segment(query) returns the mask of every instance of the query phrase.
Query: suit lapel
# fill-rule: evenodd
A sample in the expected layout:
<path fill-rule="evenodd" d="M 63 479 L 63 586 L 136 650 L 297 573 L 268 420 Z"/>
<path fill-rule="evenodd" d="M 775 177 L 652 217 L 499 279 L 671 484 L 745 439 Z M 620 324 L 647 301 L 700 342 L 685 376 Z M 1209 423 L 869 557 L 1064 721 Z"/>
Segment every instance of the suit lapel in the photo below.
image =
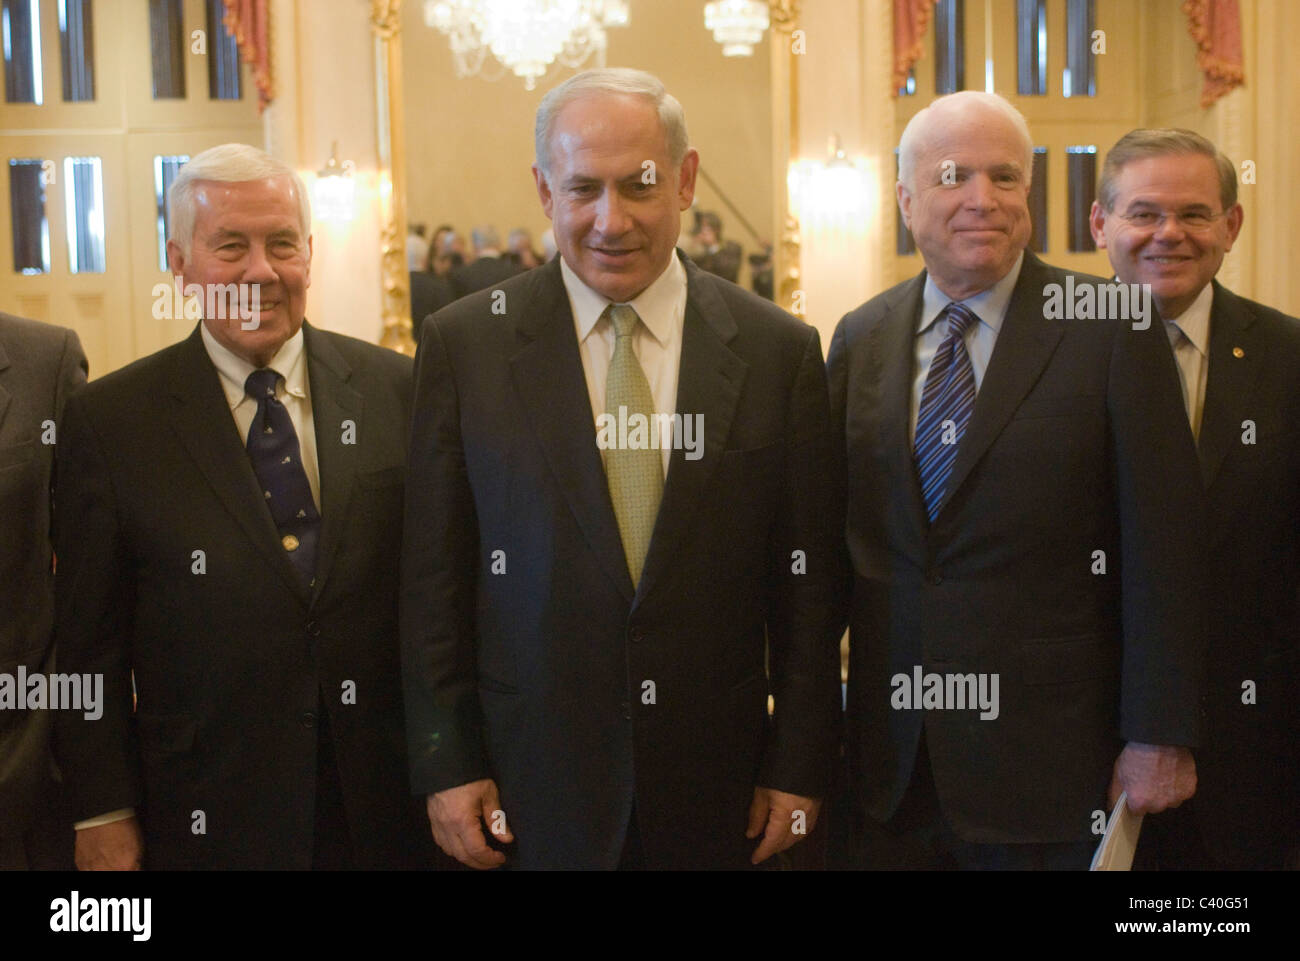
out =
<path fill-rule="evenodd" d="M 319 470 L 322 526 L 314 579 L 313 600 L 319 597 L 329 575 L 337 550 L 340 533 L 344 528 L 357 468 L 358 443 L 342 443 L 344 421 L 351 421 L 358 441 L 364 429 L 362 422 L 363 397 L 349 382 L 352 370 L 325 334 L 304 323 L 304 348 L 307 353 L 309 382 Z"/>
<path fill-rule="evenodd" d="M 533 286 L 520 297 L 525 307 L 516 329 L 523 344 L 510 361 L 513 382 L 520 397 L 525 416 L 549 466 L 599 564 L 630 604 L 634 593 L 595 436 L 595 426 L 571 310 L 557 258 L 534 272 Z"/>
<path fill-rule="evenodd" d="M 921 312 L 926 274 L 924 270 L 899 292 L 894 300 L 885 306 L 884 314 L 871 331 L 871 341 L 867 350 L 867 382 L 878 385 L 880 409 L 889 413 L 881 418 L 880 448 L 886 451 L 889 471 L 904 492 L 908 522 L 919 541 L 924 537 L 927 525 L 911 437 L 911 407 L 915 369 L 916 325 Z"/>
<path fill-rule="evenodd" d="M 169 416 L 176 435 L 200 469 L 216 496 L 237 521 L 247 536 L 296 594 L 306 601 L 306 591 L 280 544 L 280 538 L 236 427 L 216 370 L 207 354 L 197 326 L 192 335 L 180 345 L 169 375 Z"/>
<path fill-rule="evenodd" d="M 1242 305 L 1237 297 L 1215 281 L 1212 306 L 1207 379 L 1198 449 L 1203 483 L 1207 490 L 1215 478 L 1228 451 L 1240 442 L 1241 425 L 1246 416 L 1246 407 L 1259 370 L 1261 347 L 1257 338 L 1253 314 Z"/>
<path fill-rule="evenodd" d="M 960 443 L 936 523 L 948 509 L 961 485 L 1006 425 L 1021 402 L 1038 379 L 1064 333 L 1064 322 L 1045 319 L 1043 315 L 1043 286 L 1054 279 L 1032 253 L 1025 251 L 1023 264 L 974 405 L 970 421 Z"/>
<path fill-rule="evenodd" d="M 685 534 L 692 529 L 694 516 L 702 506 L 704 492 L 722 457 L 749 366 L 726 346 L 738 333 L 736 322 L 718 291 L 715 280 L 684 258 L 688 284 L 675 410 L 685 418 L 701 414 L 704 432 L 701 458 L 687 461 L 684 450 L 675 445 L 670 455 L 669 470 L 638 590 L 637 604 L 642 603 L 667 572 Z"/>

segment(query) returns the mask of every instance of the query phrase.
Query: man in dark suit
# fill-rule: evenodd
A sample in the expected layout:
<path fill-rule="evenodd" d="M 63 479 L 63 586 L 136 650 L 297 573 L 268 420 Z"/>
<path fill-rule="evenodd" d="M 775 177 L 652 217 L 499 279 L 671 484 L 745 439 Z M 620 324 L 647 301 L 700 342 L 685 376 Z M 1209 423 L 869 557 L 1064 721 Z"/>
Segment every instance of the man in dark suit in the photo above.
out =
<path fill-rule="evenodd" d="M 653 76 L 629 69 L 582 72 L 547 95 L 539 108 L 534 175 L 562 257 L 502 284 L 504 314 L 486 291 L 435 314 L 418 355 L 403 551 L 402 638 L 413 788 L 426 796 L 433 834 L 444 850 L 477 869 L 510 863 L 520 868 L 731 868 L 765 860 L 813 830 L 832 764 L 839 691 L 834 607 L 841 580 L 835 518 L 839 494 L 817 332 L 739 288 L 703 273 L 674 251 L 682 212 L 691 202 L 699 156 L 688 145 L 681 107 Z M 669 424 L 657 445 L 640 429 L 666 411 Z"/>
<path fill-rule="evenodd" d="M 853 569 L 847 726 L 855 843 L 850 863 L 881 867 L 1086 868 L 1103 810 L 1126 790 L 1130 808 L 1143 813 L 1179 803 L 1194 790 L 1200 684 L 1199 497 L 1185 479 L 1194 464 L 1163 339 L 1142 318 L 1073 313 L 1075 289 L 1093 281 L 1049 267 L 1024 249 L 1030 233 L 1027 203 L 1032 143 L 1022 116 L 998 96 L 968 91 L 939 99 L 910 122 L 900 144 L 899 204 L 925 261 L 925 271 L 846 315 L 835 332 L 829 358 L 832 412 L 848 457 L 848 544 Z"/>
<path fill-rule="evenodd" d="M 94 382 L 70 403 L 59 448 L 56 506 L 57 640 L 63 669 L 104 675 L 103 718 L 93 722 L 65 713 L 56 722 L 58 753 L 77 802 L 77 864 L 83 868 L 374 868 L 428 865 L 432 854 L 418 812 L 406 795 L 396 617 L 405 431 L 410 409 L 410 362 L 395 353 L 303 322 L 311 259 L 310 213 L 304 188 L 290 167 L 249 146 L 229 143 L 193 157 L 170 189 L 169 265 L 188 289 L 203 296 L 203 320 L 189 338 Z M 237 304 L 216 297 L 241 285 Z"/>
<path fill-rule="evenodd" d="M 477 226 L 470 231 L 475 255 L 474 260 L 452 269 L 449 278 L 454 296 L 458 299 L 474 292 L 495 287 L 505 280 L 521 271 L 521 267 L 512 260 L 502 255 L 499 235 L 493 226 Z"/>
<path fill-rule="evenodd" d="M 18 679 L 20 667 L 28 675 L 51 675 L 58 670 L 51 640 L 54 602 L 54 577 L 50 537 L 52 480 L 57 426 L 68 398 L 85 384 L 88 365 L 76 334 L 70 330 L 0 313 L 0 501 L 5 519 L 5 535 L 0 541 L 0 587 L 5 615 L 0 621 L 0 677 Z M 39 709 L 20 710 L 6 704 L 0 712 L 0 870 L 71 868 L 72 834 L 68 822 L 58 816 L 64 806 L 52 762 L 49 741 L 53 712 Z"/>
<path fill-rule="evenodd" d="M 1145 821 L 1138 863 L 1165 869 L 1282 868 L 1300 836 L 1297 758 L 1300 748 L 1296 703 L 1300 698 L 1300 461 L 1300 321 L 1236 295 L 1214 280 L 1243 223 L 1235 166 L 1209 141 L 1192 131 L 1139 129 L 1124 135 L 1107 156 L 1092 217 L 1092 233 L 1123 283 L 1149 284 L 1178 369 L 1187 419 L 1196 440 L 1207 501 L 1209 620 L 1207 685 L 1203 701 L 1205 735 L 1196 758 L 1199 787 L 1189 804 Z"/>

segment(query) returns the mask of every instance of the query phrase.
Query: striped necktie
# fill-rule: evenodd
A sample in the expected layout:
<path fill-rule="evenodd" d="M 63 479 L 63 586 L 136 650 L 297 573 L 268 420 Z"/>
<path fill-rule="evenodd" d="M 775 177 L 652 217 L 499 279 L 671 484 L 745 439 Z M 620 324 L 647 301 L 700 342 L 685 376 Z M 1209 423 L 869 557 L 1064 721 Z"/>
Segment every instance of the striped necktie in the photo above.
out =
<path fill-rule="evenodd" d="M 662 456 L 659 449 L 648 445 L 638 450 L 617 445 L 605 451 L 605 466 L 610 493 L 633 586 L 638 584 L 651 538 L 663 490 Z M 633 350 L 634 333 L 640 320 L 634 308 L 624 304 L 611 304 L 606 310 L 616 334 L 616 343 L 607 373 L 605 411 L 620 422 L 620 408 L 626 408 L 627 419 L 636 414 L 645 415 L 648 424 L 654 413 L 653 397 L 646 377 Z"/>
<path fill-rule="evenodd" d="M 978 319 L 970 309 L 953 301 L 942 311 L 939 320 L 948 317 L 948 331 L 932 360 L 920 400 L 914 447 L 919 479 L 929 520 L 933 522 L 943 502 L 958 446 L 969 422 L 976 394 L 973 368 L 965 345 L 964 334 Z"/>

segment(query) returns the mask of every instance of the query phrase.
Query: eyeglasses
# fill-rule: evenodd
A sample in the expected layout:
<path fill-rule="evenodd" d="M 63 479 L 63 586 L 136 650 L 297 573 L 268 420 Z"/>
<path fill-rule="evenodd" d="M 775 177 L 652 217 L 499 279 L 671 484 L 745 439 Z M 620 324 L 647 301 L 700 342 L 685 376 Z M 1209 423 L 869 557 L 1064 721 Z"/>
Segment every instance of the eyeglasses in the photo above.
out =
<path fill-rule="evenodd" d="M 1226 211 L 1212 214 L 1201 211 L 1190 211 L 1177 213 L 1149 210 L 1144 210 L 1133 213 L 1116 215 L 1131 226 L 1140 229 L 1155 229 L 1163 226 L 1171 216 L 1179 226 L 1188 231 L 1195 232 L 1207 230 L 1213 226 L 1215 222 L 1226 215 Z"/>

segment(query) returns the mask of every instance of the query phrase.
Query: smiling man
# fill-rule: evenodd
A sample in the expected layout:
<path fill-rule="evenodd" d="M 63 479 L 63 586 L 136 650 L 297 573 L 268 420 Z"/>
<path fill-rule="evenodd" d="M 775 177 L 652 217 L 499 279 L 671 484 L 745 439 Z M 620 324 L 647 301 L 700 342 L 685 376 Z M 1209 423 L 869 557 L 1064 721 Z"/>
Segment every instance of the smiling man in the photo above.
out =
<path fill-rule="evenodd" d="M 839 483 L 832 461 L 825 378 L 817 332 L 754 295 L 699 270 L 676 251 L 681 212 L 691 206 L 699 157 L 689 145 L 681 106 L 653 76 L 629 69 L 581 72 L 545 96 L 537 112 L 535 181 L 561 256 L 434 314 L 419 350 L 403 550 L 402 635 L 413 788 L 426 797 L 432 834 L 445 851 L 475 868 L 729 868 L 763 861 L 813 830 L 832 764 L 839 693 L 835 607 L 841 578 L 836 526 Z M 703 448 L 687 457 L 677 437 L 658 450 L 628 432 L 623 446 L 598 444 L 597 418 L 621 412 L 703 419 Z"/>
<path fill-rule="evenodd" d="M 1149 284 L 1179 371 L 1188 423 L 1196 440 L 1208 509 L 1209 668 L 1204 704 L 1206 732 L 1197 759 L 1199 789 L 1190 804 L 1147 821 L 1139 850 L 1141 863 L 1165 869 L 1282 868 L 1300 838 L 1300 783 L 1297 775 L 1300 657 L 1300 368 L 1300 321 L 1234 294 L 1214 279 L 1241 230 L 1244 214 L 1237 200 L 1237 173 L 1231 161 L 1204 137 L 1183 129 L 1137 129 L 1125 135 L 1107 154 L 1092 215 L 1092 232 L 1122 282 Z"/>
<path fill-rule="evenodd" d="M 78 811 L 76 859 L 82 869 L 169 868 L 307 869 L 409 867 L 433 864 L 419 806 L 406 799 L 397 628 L 397 550 L 401 535 L 405 425 L 410 413 L 410 361 L 393 352 L 308 325 L 304 318 L 312 249 L 308 197 L 293 169 L 251 146 L 228 144 L 199 153 L 182 168 L 169 193 L 171 269 L 202 302 L 204 314 L 191 337 L 92 383 L 68 409 L 60 437 L 56 497 L 56 630 L 61 670 L 103 674 L 105 702 L 99 721 L 65 711 L 56 722 L 57 747 Z"/>
<path fill-rule="evenodd" d="M 963 92 L 938 99 L 911 119 L 901 138 L 898 201 L 926 269 L 842 318 L 828 360 L 833 421 L 849 467 L 847 534 L 853 577 L 847 717 L 853 866 L 894 868 L 1087 868 L 1099 814 L 1125 790 L 1134 811 L 1156 811 L 1183 802 L 1194 790 L 1201 661 L 1199 497 L 1186 480 L 1196 461 L 1181 420 L 1176 381 L 1160 331 L 1118 320 L 1054 320 L 1046 315 L 1047 294 L 1068 277 L 1027 252 L 1032 141 L 1022 115 L 996 94 Z M 998 687 L 998 711 L 981 711 L 971 698 L 899 703 L 892 679 L 917 673 Z M 1075 287 L 1098 279 L 1075 275 Z"/>

